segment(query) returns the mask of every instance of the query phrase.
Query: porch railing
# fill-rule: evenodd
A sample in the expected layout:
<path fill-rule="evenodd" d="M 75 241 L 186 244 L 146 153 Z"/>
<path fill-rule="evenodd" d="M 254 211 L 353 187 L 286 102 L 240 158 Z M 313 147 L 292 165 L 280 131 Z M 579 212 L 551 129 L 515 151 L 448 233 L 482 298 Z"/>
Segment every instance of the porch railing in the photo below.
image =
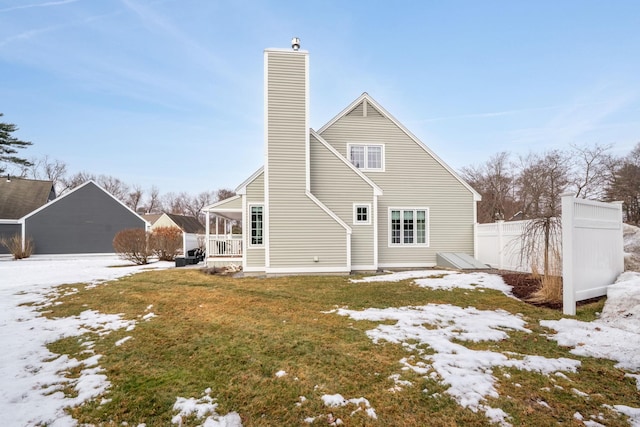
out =
<path fill-rule="evenodd" d="M 242 249 L 242 235 L 211 235 L 209 238 L 208 253 L 210 257 L 241 257 L 243 252 Z"/>

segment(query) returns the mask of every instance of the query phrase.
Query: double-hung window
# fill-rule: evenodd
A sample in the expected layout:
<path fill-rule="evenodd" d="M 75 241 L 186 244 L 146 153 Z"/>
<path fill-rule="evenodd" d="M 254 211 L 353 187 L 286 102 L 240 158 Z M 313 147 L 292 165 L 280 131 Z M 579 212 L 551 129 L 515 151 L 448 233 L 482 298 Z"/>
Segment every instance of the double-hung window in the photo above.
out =
<path fill-rule="evenodd" d="M 419 246 L 428 246 L 429 242 L 428 235 L 429 213 L 428 208 L 389 208 L 389 242 L 391 246 L 400 246 L 410 245 Z"/>
<path fill-rule="evenodd" d="M 380 144 L 348 144 L 348 154 L 350 162 L 359 169 L 371 171 L 384 171 L 384 146 Z"/>
<path fill-rule="evenodd" d="M 263 215 L 263 205 L 250 205 L 250 246 L 262 246 L 264 242 L 263 237 L 264 226 Z"/>

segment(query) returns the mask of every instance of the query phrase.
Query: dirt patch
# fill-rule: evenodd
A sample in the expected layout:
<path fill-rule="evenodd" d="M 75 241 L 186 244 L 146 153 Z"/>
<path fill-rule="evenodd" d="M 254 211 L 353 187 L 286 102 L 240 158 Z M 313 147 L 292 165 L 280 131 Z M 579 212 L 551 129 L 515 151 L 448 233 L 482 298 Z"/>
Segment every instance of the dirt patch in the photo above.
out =
<path fill-rule="evenodd" d="M 541 307 L 545 307 L 558 310 L 562 310 L 562 303 L 543 303 L 533 302 L 529 300 L 533 293 L 540 289 L 542 285 L 540 276 L 536 277 L 528 273 L 508 272 L 497 272 L 503 279 L 506 284 L 512 287 L 512 292 L 515 297 L 529 304 Z M 602 296 L 577 302 L 577 306 L 588 304 L 607 297 Z"/>

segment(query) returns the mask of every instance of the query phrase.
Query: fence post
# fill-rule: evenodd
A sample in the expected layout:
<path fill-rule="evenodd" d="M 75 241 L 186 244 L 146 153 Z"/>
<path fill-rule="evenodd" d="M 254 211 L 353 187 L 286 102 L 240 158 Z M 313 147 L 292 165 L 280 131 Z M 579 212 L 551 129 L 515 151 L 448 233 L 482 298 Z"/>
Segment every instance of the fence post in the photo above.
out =
<path fill-rule="evenodd" d="M 574 273 L 573 268 L 573 228 L 574 206 L 574 199 L 572 193 L 565 193 L 561 195 L 562 204 L 561 209 L 562 257 L 563 302 L 563 314 L 568 315 L 575 315 L 576 311 L 575 290 L 573 280 Z"/>
<path fill-rule="evenodd" d="M 497 220 L 496 223 L 497 234 L 498 246 L 498 253 L 499 257 L 498 264 L 499 269 L 504 269 L 504 251 L 503 230 L 503 226 L 504 220 Z"/>

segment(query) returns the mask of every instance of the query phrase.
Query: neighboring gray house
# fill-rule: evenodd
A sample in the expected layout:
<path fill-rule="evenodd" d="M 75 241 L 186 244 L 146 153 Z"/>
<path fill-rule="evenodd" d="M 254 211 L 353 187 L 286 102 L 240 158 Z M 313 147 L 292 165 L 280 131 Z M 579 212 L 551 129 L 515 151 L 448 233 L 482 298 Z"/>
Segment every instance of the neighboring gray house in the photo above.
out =
<path fill-rule="evenodd" d="M 34 180 L 12 177 L 9 175 L 0 179 L 0 239 L 5 238 L 10 238 L 15 235 L 21 235 L 22 229 L 20 218 L 51 201 L 55 199 L 56 195 L 52 181 Z M 9 252 L 4 246 L 0 245 L 0 254 L 8 254 Z"/>
<path fill-rule="evenodd" d="M 34 254 L 69 254 L 114 253 L 112 241 L 116 234 L 123 229 L 136 228 L 146 229 L 149 224 L 141 217 L 93 181 L 88 181 L 69 192 L 23 215 L 17 222 L 23 237 L 32 238 L 34 245 Z"/>
<path fill-rule="evenodd" d="M 206 207 L 208 225 L 211 215 L 242 222 L 242 236 L 207 234 L 209 263 L 241 262 L 245 272 L 273 274 L 304 273 L 343 273 L 394 268 L 419 268 L 435 266 L 437 252 L 475 253 L 474 228 L 476 221 L 476 203 L 481 197 L 449 167 L 369 95 L 364 93 L 316 132 L 309 128 L 309 79 L 308 52 L 300 50 L 268 49 L 264 52 L 265 68 L 265 164 L 236 189 L 237 196 Z"/>

